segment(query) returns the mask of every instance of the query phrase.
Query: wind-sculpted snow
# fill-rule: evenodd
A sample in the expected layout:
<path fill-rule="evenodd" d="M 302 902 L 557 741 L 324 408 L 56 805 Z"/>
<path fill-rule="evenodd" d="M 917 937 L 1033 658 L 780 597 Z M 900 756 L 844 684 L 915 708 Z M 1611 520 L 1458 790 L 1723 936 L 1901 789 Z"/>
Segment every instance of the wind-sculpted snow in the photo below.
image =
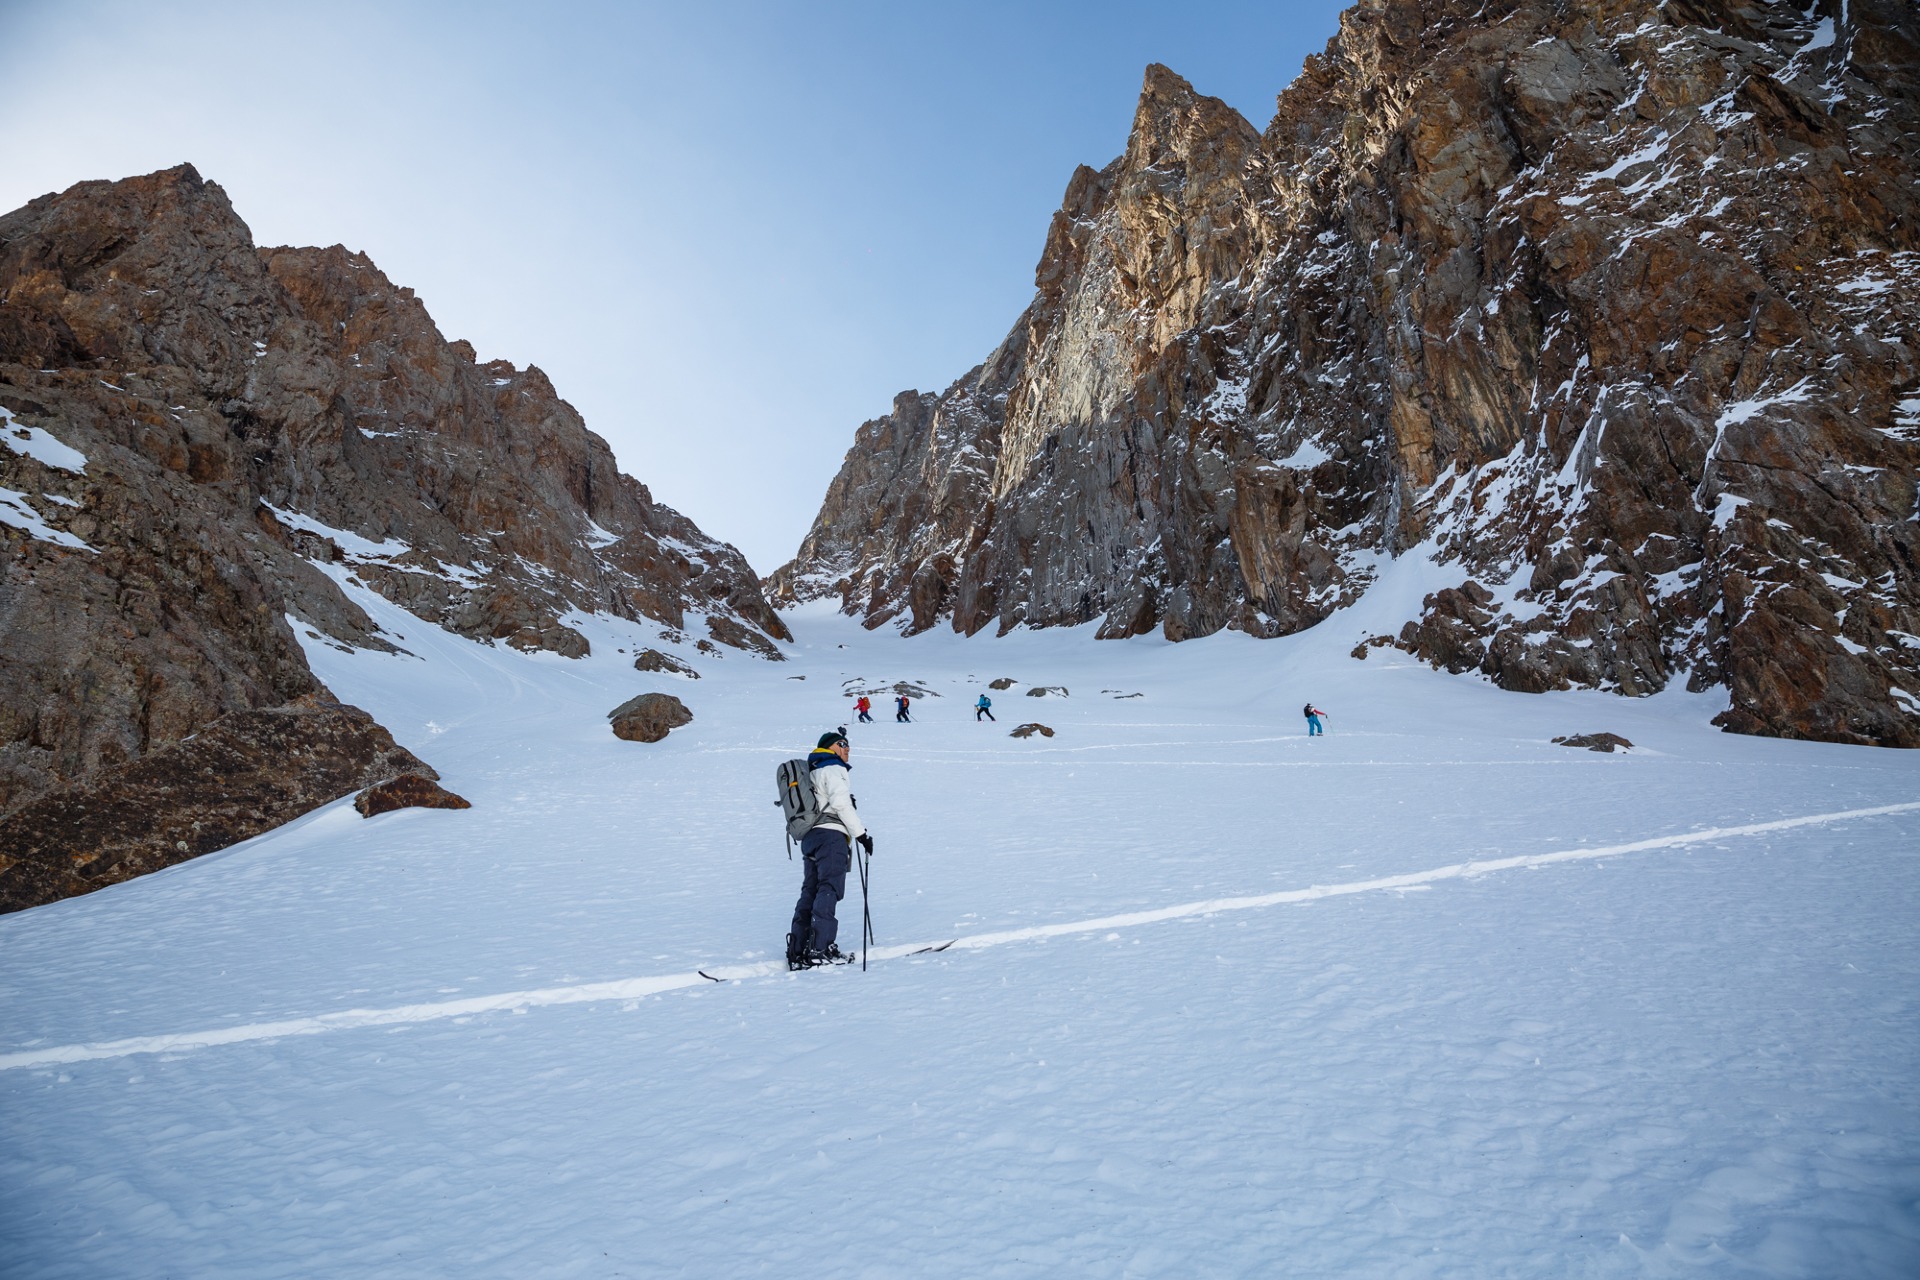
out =
<path fill-rule="evenodd" d="M 1811 8 L 1640 0 L 1603 6 L 1383 0 L 1347 11 L 1339 34 L 1282 95 L 1264 133 L 1160 66 L 1149 69 L 1125 155 L 1073 175 L 1036 267 L 1036 297 L 989 361 L 937 396 L 909 392 L 859 432 L 796 559 L 769 580 L 778 600 L 831 598 L 868 624 L 923 630 L 1100 624 L 1100 635 L 1286 634 L 1320 624 L 1370 588 L 1383 558 L 1420 550 L 1448 574 L 1378 636 L 1437 665 L 1526 692 L 1587 686 L 1637 697 L 1675 684 L 1728 691 L 1722 725 L 1740 732 L 1920 747 L 1920 652 L 1899 637 L 1920 632 L 1920 397 L 1920 170 L 1919 9 L 1890 0 Z"/>
<path fill-rule="evenodd" d="M 340 569 L 343 593 L 406 653 L 308 644 L 316 676 L 388 725 L 474 807 L 359 816 L 343 802 L 207 858 L 0 921 L 0 1271 L 12 1276 L 107 1275 L 947 1274 L 1064 1275 L 1911 1275 L 1920 1254 L 1911 1154 L 1920 1144 L 1920 754 L 1719 734 L 1712 695 L 1515 694 L 1437 672 L 1391 646 L 1353 662 L 1349 645 L 1431 587 L 1432 566 L 1402 556 L 1338 626 L 1260 642 L 1240 634 L 1091 643 L 1086 630 L 903 638 L 809 607 L 787 665 L 721 659 L 666 641 L 703 679 L 632 668 L 657 629 L 605 616 L 568 615 L 591 644 L 581 660 L 488 646 L 424 624 Z M 851 689 L 917 688 L 915 724 L 850 724 L 853 789 L 874 835 L 871 966 L 785 973 L 780 946 L 799 883 L 772 801 L 773 767 L 851 716 Z M 606 709 L 648 690 L 681 696 L 695 719 L 654 745 L 609 735 Z M 1041 686 L 1054 737 L 1017 740 L 970 710 L 995 680 L 1003 703 Z M 1567 750 L 1554 737 L 1609 731 L 1635 744 L 1622 754 Z M 1304 736 L 1303 702 L 1327 712 L 1327 737 Z"/>
<path fill-rule="evenodd" d="M 356 1028 L 407 1025 L 500 1012 L 523 1013 L 533 1008 L 605 1001 L 627 1002 L 708 983 L 790 976 L 784 960 L 748 964 L 716 965 L 691 972 L 492 995 L 384 1009 L 352 1009 L 289 1020 L 0 1054 L 0 1070 L 60 1065 L 140 1054 L 171 1053 Z M 863 965 L 951 951 L 959 953 L 990 947 L 1206 917 L 1243 910 L 1309 902 L 1360 893 L 1425 888 L 1437 882 L 1512 870 L 1731 840 L 1811 826 L 1920 811 L 1920 801 L 1650 838 L 1625 844 L 1459 864 L 1358 882 L 1195 902 L 1080 921 L 863 949 L 858 953 Z"/>

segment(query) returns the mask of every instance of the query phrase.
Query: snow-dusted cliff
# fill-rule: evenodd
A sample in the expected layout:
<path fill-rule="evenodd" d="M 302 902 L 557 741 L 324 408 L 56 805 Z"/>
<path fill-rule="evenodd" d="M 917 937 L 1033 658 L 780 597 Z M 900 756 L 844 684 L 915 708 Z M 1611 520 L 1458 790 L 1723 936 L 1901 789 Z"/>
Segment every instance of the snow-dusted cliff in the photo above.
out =
<path fill-rule="evenodd" d="M 776 657 L 787 633 L 740 553 L 652 499 L 536 368 L 478 362 L 469 344 L 445 340 L 413 291 L 393 285 L 366 257 L 340 249 L 259 249 L 221 190 L 186 166 L 137 179 L 85 183 L 0 218 L 0 839 L 0 907 L 38 900 L 99 859 L 85 835 L 46 848 L 47 820 L 6 817 L 59 788 L 121 788 L 120 772 L 217 722 L 275 727 L 224 767 L 229 772 L 350 744 L 319 790 L 363 785 L 392 742 L 353 721 L 347 734 L 326 715 L 257 718 L 262 710 L 329 701 L 304 660 L 292 627 L 346 646 L 405 648 L 405 634 L 382 634 L 339 584 L 363 582 L 420 618 L 474 639 L 579 656 L 588 643 L 568 620 L 587 613 L 648 622 L 664 642 L 719 654 L 723 645 Z M 234 822 L 215 817 L 221 801 L 180 780 L 152 777 L 140 784 L 173 808 L 133 824 L 157 832 L 179 818 L 193 833 L 141 853 L 140 869 L 216 848 L 335 797 L 290 785 L 270 813 L 248 801 Z M 60 866 L 15 895 L 24 850 Z"/>
<path fill-rule="evenodd" d="M 1284 94 L 1264 134 L 1163 68 L 1150 68 L 1126 153 L 1102 170 L 1076 172 L 1046 240 L 1031 306 L 988 360 L 940 395 L 905 393 L 889 415 L 863 426 L 798 557 L 770 580 L 777 601 L 836 595 L 851 614 L 913 630 L 1102 622 L 1102 635 L 1295 632 L 1358 598 L 1385 556 L 1428 554 L 1453 572 L 1392 634 L 1372 638 L 1521 690 L 1587 685 L 1640 695 L 1676 682 L 1730 688 L 1729 729 L 1845 741 L 1920 746 L 1920 390 L 1920 202 L 1916 202 L 1920 16 L 1903 2 L 1749 6 L 1682 0 L 1570 6 L 1369 0 Z"/>

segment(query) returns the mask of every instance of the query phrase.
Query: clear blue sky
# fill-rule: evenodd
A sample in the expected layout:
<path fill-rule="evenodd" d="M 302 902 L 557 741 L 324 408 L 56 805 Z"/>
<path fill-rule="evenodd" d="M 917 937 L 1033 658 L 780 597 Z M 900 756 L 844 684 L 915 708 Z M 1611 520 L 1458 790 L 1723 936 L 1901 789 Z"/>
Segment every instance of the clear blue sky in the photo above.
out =
<path fill-rule="evenodd" d="M 1265 127 L 1276 95 L 1336 30 L 1339 3 L 813 4 L 308 4 L 0 0 L 0 209 L 89 178 L 125 177 L 187 161 L 224 186 L 261 244 L 346 244 L 419 293 L 447 336 L 471 339 L 482 357 L 538 364 L 656 496 L 740 547 L 763 574 L 792 555 L 860 421 L 885 412 L 899 389 L 940 390 L 993 349 L 1027 301 L 1049 218 L 1076 163 L 1102 165 L 1122 151 L 1145 65 L 1160 61 Z"/>

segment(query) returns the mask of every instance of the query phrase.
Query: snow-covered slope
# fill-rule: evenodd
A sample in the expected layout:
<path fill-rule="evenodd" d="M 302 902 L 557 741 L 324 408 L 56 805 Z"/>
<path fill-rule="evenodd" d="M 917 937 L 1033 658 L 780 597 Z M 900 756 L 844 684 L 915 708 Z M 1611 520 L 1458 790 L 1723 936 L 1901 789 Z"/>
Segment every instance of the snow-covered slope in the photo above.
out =
<path fill-rule="evenodd" d="M 346 589 L 415 656 L 311 647 L 315 674 L 432 760 L 474 808 L 360 818 L 343 802 L 224 853 L 0 921 L 0 1265 L 6 1276 L 1911 1275 L 1920 1267 L 1920 947 L 1920 755 L 1718 734 L 1710 695 L 1510 694 L 1385 649 L 1357 663 L 1345 651 L 1424 584 L 1404 557 L 1358 609 L 1293 638 L 1091 641 L 1084 628 L 986 637 L 875 635 L 817 605 L 789 617 L 800 643 L 790 664 L 686 653 L 700 681 L 631 669 L 651 628 L 573 615 L 592 652 L 579 660 L 486 647 L 427 626 L 365 589 Z M 786 975 L 777 956 L 798 882 L 770 803 L 773 766 L 853 714 L 844 689 L 922 685 L 913 723 L 852 725 L 855 794 L 875 834 L 872 967 Z M 653 747 L 615 740 L 604 713 L 649 687 L 683 697 L 696 720 Z M 1550 737 L 1601 729 L 1635 742 L 1624 756 L 1566 749 Z M 1327 737 L 1305 738 L 1298 708 L 1310 698 L 1331 713 Z M 970 703 L 996 677 L 998 724 L 975 723 Z M 1007 736 L 1028 719 L 1057 729 L 1052 739 Z"/>

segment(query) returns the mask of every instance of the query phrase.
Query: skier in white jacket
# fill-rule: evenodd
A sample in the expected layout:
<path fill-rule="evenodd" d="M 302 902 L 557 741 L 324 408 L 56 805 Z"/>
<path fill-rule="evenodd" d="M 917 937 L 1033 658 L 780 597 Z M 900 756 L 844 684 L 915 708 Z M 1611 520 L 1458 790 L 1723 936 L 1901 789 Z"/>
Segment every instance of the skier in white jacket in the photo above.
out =
<path fill-rule="evenodd" d="M 788 938 L 788 962 L 796 968 L 845 959 L 837 944 L 836 906 L 844 896 L 853 843 L 858 843 L 870 858 L 874 845 L 858 814 L 850 790 L 850 746 L 843 733 L 832 731 L 822 735 L 815 750 L 809 756 L 810 777 L 822 817 L 801 838 L 805 877 Z"/>

